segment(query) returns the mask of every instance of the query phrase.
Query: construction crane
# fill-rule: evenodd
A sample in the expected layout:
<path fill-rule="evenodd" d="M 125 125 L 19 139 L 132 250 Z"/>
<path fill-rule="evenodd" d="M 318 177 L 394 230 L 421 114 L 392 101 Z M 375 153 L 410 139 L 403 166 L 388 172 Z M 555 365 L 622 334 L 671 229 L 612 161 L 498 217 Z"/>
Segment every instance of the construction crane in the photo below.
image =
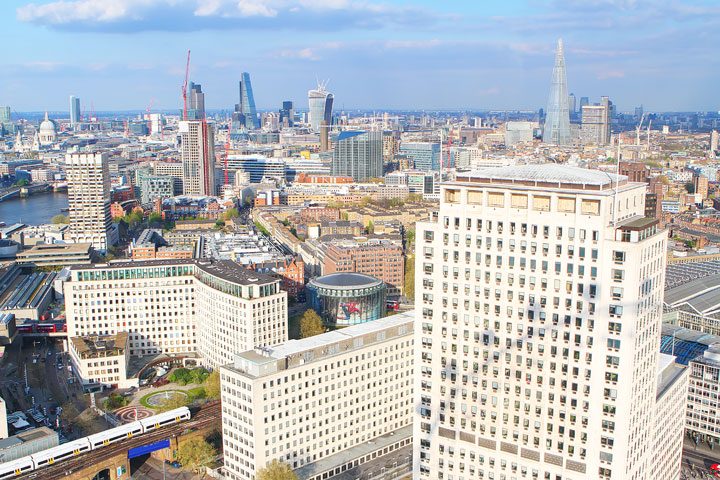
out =
<path fill-rule="evenodd" d="M 640 131 L 645 118 L 645 113 L 643 113 L 641 117 L 640 121 L 636 128 L 636 145 L 639 146 L 640 144 Z"/>
<path fill-rule="evenodd" d="M 155 102 L 155 98 L 151 99 L 149 104 L 146 109 L 147 110 L 148 120 L 148 135 L 152 135 L 152 129 L 151 112 L 151 108 L 154 102 Z"/>
<path fill-rule="evenodd" d="M 190 56 L 191 52 L 189 49 L 188 51 L 186 67 L 184 83 L 182 87 L 182 94 L 184 107 L 183 110 L 183 120 L 187 120 L 187 90 L 189 70 L 190 60 Z"/>
<path fill-rule="evenodd" d="M 124 132 L 126 137 L 129 137 L 129 131 L 127 119 L 123 119 L 124 128 L 125 128 Z"/>
<path fill-rule="evenodd" d="M 89 120 L 90 122 L 94 122 L 96 121 L 96 117 L 94 107 L 94 101 L 91 101 L 90 114 Z"/>

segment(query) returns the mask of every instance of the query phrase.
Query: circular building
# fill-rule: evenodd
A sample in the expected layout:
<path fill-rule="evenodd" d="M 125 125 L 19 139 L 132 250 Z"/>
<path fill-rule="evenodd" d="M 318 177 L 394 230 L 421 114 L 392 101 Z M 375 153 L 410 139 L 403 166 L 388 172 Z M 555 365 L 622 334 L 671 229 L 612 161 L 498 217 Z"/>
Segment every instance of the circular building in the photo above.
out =
<path fill-rule="evenodd" d="M 320 316 L 324 324 L 330 326 L 347 326 L 366 322 L 384 317 L 386 312 L 386 285 L 381 280 L 368 275 L 357 273 L 335 273 L 312 279 L 307 286 L 309 304 Z"/>

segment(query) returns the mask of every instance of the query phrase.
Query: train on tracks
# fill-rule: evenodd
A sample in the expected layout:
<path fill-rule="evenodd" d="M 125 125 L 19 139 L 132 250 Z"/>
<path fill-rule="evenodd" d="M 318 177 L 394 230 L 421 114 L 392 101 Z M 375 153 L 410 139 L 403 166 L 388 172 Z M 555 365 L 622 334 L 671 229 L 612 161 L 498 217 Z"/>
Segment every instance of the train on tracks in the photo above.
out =
<path fill-rule="evenodd" d="M 63 460 L 81 455 L 90 451 L 100 449 L 114 443 L 158 429 L 168 425 L 191 419 L 191 412 L 186 406 L 111 429 L 44 450 L 22 458 L 4 463 L 0 463 L 0 480 L 12 479 L 53 464 Z"/>

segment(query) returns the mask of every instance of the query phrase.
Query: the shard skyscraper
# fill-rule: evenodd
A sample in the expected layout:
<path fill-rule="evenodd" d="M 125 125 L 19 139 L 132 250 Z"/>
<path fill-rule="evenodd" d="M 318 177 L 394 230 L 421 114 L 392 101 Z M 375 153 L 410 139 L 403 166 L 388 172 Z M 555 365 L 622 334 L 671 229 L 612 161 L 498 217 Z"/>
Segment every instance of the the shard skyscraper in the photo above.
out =
<path fill-rule="evenodd" d="M 566 145 L 571 143 L 569 110 L 569 101 L 562 39 L 559 39 L 555 63 L 552 73 L 551 87 L 543 133 L 543 142 L 561 145 Z"/>

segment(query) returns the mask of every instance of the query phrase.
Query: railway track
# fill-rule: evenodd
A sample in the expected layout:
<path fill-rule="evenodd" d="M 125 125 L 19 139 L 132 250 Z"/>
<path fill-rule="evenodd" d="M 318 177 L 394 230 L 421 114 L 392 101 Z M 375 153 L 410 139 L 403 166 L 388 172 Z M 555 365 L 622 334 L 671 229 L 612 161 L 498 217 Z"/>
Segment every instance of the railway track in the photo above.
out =
<path fill-rule="evenodd" d="M 161 440 L 175 437 L 193 429 L 203 428 L 215 422 L 219 422 L 221 415 L 220 402 L 212 402 L 198 409 L 189 420 L 140 435 L 87 453 L 61 462 L 55 465 L 39 469 L 17 478 L 22 479 L 40 478 L 44 480 L 52 480 L 64 478 L 76 471 L 81 470 L 90 465 L 99 464 L 118 455 L 118 453 Z"/>

